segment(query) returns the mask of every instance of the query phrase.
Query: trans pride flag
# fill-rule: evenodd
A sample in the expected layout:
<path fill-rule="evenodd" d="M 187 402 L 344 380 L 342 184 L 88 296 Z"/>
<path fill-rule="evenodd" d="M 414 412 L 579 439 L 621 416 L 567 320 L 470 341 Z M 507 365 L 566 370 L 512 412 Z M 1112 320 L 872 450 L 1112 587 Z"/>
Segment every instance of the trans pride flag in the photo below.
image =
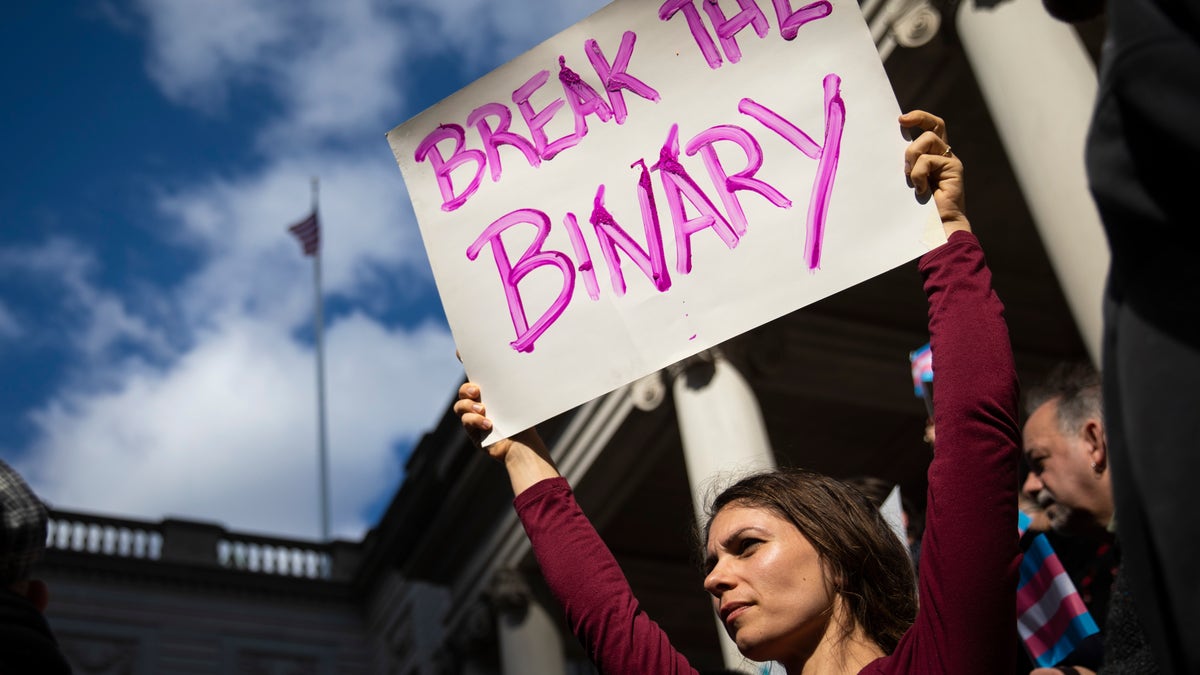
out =
<path fill-rule="evenodd" d="M 932 421 L 933 413 L 933 399 L 932 395 L 933 379 L 933 370 L 931 345 L 927 343 L 909 354 L 915 396 L 924 400 L 929 417 Z"/>
<path fill-rule="evenodd" d="M 1024 646 L 1032 661 L 1039 667 L 1051 667 L 1066 658 L 1082 640 L 1100 631 L 1045 535 L 1040 533 L 1030 539 L 1024 549 L 1019 569 L 1020 577 L 1017 593 L 1017 615 L 1018 631 Z M 1024 535 L 1031 521 L 1029 515 L 1019 511 L 1018 536 Z"/>

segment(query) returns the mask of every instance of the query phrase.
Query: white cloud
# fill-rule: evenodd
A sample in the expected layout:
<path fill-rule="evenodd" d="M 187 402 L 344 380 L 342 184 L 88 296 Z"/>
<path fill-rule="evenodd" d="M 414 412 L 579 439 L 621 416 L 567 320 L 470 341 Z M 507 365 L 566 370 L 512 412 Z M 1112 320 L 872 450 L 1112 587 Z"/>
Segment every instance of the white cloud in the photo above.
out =
<path fill-rule="evenodd" d="M 245 83 L 270 81 L 271 73 L 264 65 L 278 59 L 273 55 L 282 48 L 294 20 L 289 14 L 290 3 L 263 3 L 234 0 L 209 0 L 205 2 L 161 2 L 154 0 L 141 0 L 141 9 L 149 23 L 149 74 L 169 99 L 210 111 L 219 109 L 226 103 L 231 85 L 238 81 Z"/>
<path fill-rule="evenodd" d="M 609 4 L 606 0 L 524 0 L 520 2 L 498 2 L 491 0 L 414 0 L 411 4 L 431 16 L 437 29 L 424 43 L 458 55 L 465 59 L 471 71 L 492 69 L 512 59 Z"/>
<path fill-rule="evenodd" d="M 318 1 L 277 3 L 218 0 L 196 3 L 143 1 L 140 7 L 151 34 L 147 68 L 153 80 L 169 100 L 211 113 L 219 113 L 240 86 L 271 94 L 282 106 L 277 118 L 264 131 L 264 142 L 274 143 L 290 135 L 306 135 L 310 141 L 358 136 L 368 127 L 381 136 L 387 115 L 399 108 L 402 91 L 396 78 L 403 78 L 404 48 L 410 42 L 404 25 L 380 9 L 380 3 L 366 0 L 327 3 Z"/>
<path fill-rule="evenodd" d="M 6 276 L 21 276 L 26 285 L 40 288 L 55 299 L 54 304 L 44 308 L 53 319 L 54 325 L 40 325 L 27 328 L 24 332 L 37 332 L 33 339 L 44 342 L 64 336 L 85 361 L 94 362 L 110 358 L 117 347 L 137 347 L 157 356 L 168 355 L 171 350 L 165 333 L 131 310 L 122 298 L 99 287 L 93 279 L 99 263 L 91 252 L 74 240 L 58 237 L 34 246 L 19 246 L 0 249 L 0 264 Z M 3 334 L 4 317 L 0 315 L 0 334 Z"/>
<path fill-rule="evenodd" d="M 211 255 L 204 268 L 186 283 L 180 294 L 181 309 L 196 324 L 203 324 L 224 313 L 251 309 L 263 316 L 294 325 L 306 320 L 312 310 L 312 271 L 287 227 L 309 214 L 311 175 L 320 168 L 319 192 L 322 239 L 322 285 L 327 294 L 354 298 L 363 292 L 364 270 L 378 266 L 397 276 L 420 278 L 425 289 L 433 290 L 422 242 L 397 168 L 391 159 L 350 161 L 336 157 L 314 157 L 308 160 L 289 159 L 268 167 L 260 173 L 196 186 L 185 192 L 163 196 L 158 207 L 176 227 L 179 240 L 207 251 Z"/>
<path fill-rule="evenodd" d="M 425 325 L 409 333 L 390 331 L 361 315 L 354 315 L 337 325 L 330 334 L 327 367 L 331 397 L 328 402 L 331 424 L 330 433 L 334 508 L 344 518 L 358 516 L 366 498 L 385 494 L 394 489 L 402 467 L 395 456 L 374 451 L 380 439 L 403 440 L 414 444 L 438 420 L 449 406 L 463 374 L 448 331 L 440 325 Z M 375 446 L 362 439 L 377 439 Z"/>
<path fill-rule="evenodd" d="M 479 0 L 407 0 L 388 3 L 371 0 L 347 0 L 335 3 L 313 0 L 278 3 L 217 0 L 197 3 L 142 0 L 140 8 L 150 29 L 149 74 L 169 100 L 210 112 L 220 111 L 236 86 L 251 86 L 270 92 L 284 104 L 282 113 L 263 131 L 262 142 L 268 146 L 298 135 L 317 141 L 326 138 L 352 138 L 365 132 L 381 134 L 413 111 L 405 109 L 404 87 L 409 83 L 410 68 L 404 67 L 415 59 L 445 54 L 450 76 L 455 60 L 465 62 L 467 72 L 487 72 L 608 4 L 599 0 L 526 0 L 520 3 Z"/>
<path fill-rule="evenodd" d="M 317 4 L 316 19 L 322 27 L 321 40 L 280 66 L 277 85 L 288 104 L 289 113 L 269 130 L 263 139 L 264 143 L 286 142 L 289 138 L 321 136 L 371 138 L 383 145 L 382 133 L 390 127 L 389 119 L 402 105 L 404 49 L 411 41 L 403 25 L 388 18 L 374 9 L 376 3 L 343 2 Z"/>
<path fill-rule="evenodd" d="M 121 388 L 104 393 L 64 392 L 33 416 L 41 437 L 21 468 L 47 500 L 59 508 L 100 511 L 153 519 L 169 515 L 218 521 L 235 530 L 314 538 L 319 533 L 314 354 L 289 338 L 279 326 L 240 316 L 223 324 L 169 369 L 142 367 L 128 371 Z M 327 396 L 335 535 L 355 539 L 374 523 L 364 521 L 363 507 L 395 487 L 401 469 L 392 445 L 416 439 L 437 416 L 461 375 L 448 335 L 439 326 L 423 326 L 411 332 L 389 331 L 361 316 L 353 316 L 329 328 L 327 352 Z"/>

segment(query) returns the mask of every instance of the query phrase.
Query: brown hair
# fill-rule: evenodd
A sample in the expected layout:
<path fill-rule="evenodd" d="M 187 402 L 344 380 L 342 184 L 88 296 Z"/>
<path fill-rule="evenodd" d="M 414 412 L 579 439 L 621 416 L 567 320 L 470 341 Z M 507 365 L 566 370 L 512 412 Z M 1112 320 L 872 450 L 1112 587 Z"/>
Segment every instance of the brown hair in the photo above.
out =
<path fill-rule="evenodd" d="M 854 622 L 887 653 L 891 653 L 916 617 L 917 601 L 913 568 L 908 552 L 874 505 L 861 491 L 843 482 L 818 473 L 799 469 L 779 469 L 742 478 L 719 494 L 708 509 L 704 533 L 705 540 L 714 517 L 724 507 L 732 504 L 766 509 L 791 522 L 817 551 L 830 574 L 837 593 L 842 597 Z M 847 636 L 855 626 L 844 626 Z"/>

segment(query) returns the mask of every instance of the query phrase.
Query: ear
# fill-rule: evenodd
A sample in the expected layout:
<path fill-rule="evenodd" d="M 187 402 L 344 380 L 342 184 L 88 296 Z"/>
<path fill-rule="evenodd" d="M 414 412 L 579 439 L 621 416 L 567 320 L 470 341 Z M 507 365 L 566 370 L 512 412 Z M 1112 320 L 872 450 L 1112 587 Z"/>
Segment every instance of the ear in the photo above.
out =
<path fill-rule="evenodd" d="M 1107 446 L 1105 430 L 1102 422 L 1097 418 L 1089 418 L 1084 424 L 1080 432 L 1081 438 L 1088 446 L 1089 458 L 1095 471 L 1102 474 L 1107 468 Z"/>

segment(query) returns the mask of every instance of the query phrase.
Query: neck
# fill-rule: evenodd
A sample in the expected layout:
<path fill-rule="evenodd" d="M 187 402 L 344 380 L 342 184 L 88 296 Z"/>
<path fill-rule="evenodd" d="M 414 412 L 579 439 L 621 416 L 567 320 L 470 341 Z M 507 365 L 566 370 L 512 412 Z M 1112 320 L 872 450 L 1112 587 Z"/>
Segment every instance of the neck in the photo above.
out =
<path fill-rule="evenodd" d="M 1111 502 L 1106 505 L 1106 509 L 1098 516 L 1099 524 L 1104 531 L 1110 533 L 1114 531 L 1115 506 Z"/>
<path fill-rule="evenodd" d="M 1110 533 L 1115 513 L 1115 505 L 1112 495 L 1112 488 L 1110 476 L 1106 472 L 1097 477 L 1091 510 L 1094 515 L 1098 529 L 1102 532 Z"/>
<path fill-rule="evenodd" d="M 789 675 L 853 675 L 858 673 L 872 661 L 885 655 L 883 649 L 865 634 L 861 626 L 856 625 L 848 635 L 842 630 L 843 622 L 849 620 L 844 614 L 844 608 L 839 599 L 835 612 L 819 642 L 811 652 L 781 663 Z"/>

